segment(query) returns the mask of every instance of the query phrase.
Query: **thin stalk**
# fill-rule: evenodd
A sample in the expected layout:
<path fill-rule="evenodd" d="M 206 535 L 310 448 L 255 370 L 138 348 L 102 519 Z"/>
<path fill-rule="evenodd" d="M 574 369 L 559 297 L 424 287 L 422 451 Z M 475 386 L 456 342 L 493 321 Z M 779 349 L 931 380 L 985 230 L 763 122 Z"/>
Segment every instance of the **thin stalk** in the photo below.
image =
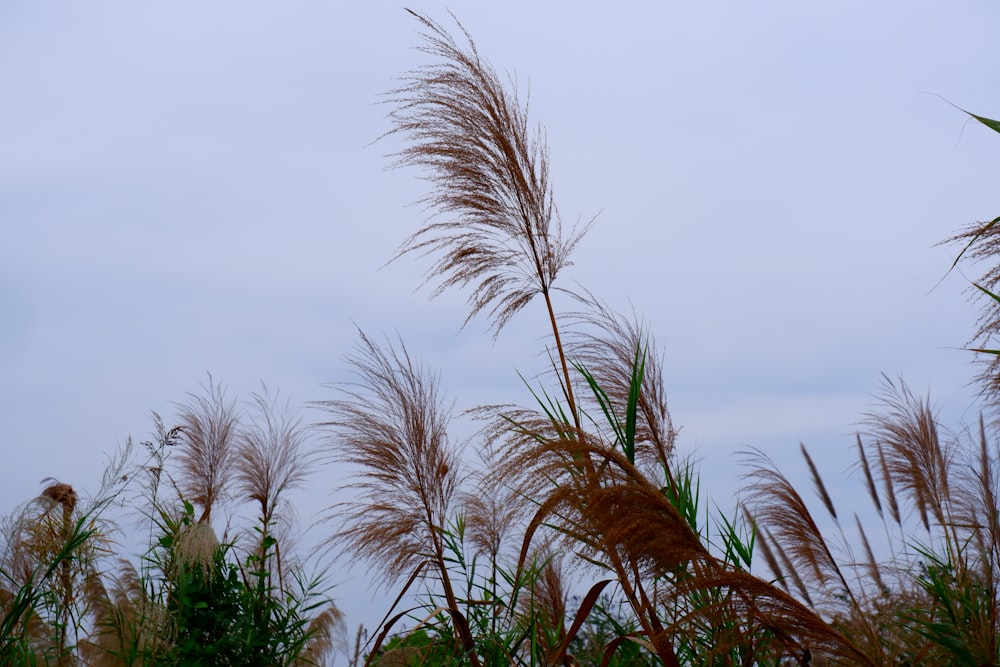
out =
<path fill-rule="evenodd" d="M 559 330 L 549 291 L 546 288 L 542 293 L 544 297 L 562 370 L 566 397 L 571 412 L 573 417 L 575 428 L 579 431 L 581 427 L 578 411 L 570 380 L 568 364 L 563 347 Z"/>
<path fill-rule="evenodd" d="M 442 547 L 439 540 L 435 538 L 436 557 L 438 568 L 441 573 L 442 583 L 447 603 L 452 616 L 453 624 L 457 629 L 467 656 L 473 667 L 480 667 L 481 663 L 476 652 L 475 642 L 467 621 L 460 612 L 444 559 Z"/>
<path fill-rule="evenodd" d="M 666 667 L 680 667 L 680 663 L 673 649 L 663 636 L 663 629 L 656 616 L 655 611 L 651 606 L 644 591 L 641 587 L 641 580 L 636 579 L 636 583 L 639 587 L 638 591 L 633 588 L 627 575 L 618 558 L 614 555 L 611 560 L 623 591 L 636 613 L 637 619 L 656 651 L 657 655 Z"/>
<path fill-rule="evenodd" d="M 460 637 L 466 654 L 472 667 L 480 667 L 481 663 L 476 652 L 475 642 L 467 621 L 460 612 L 444 556 L 444 548 L 439 534 L 435 527 L 433 516 L 428 500 L 424 498 L 424 509 L 428 526 L 431 530 L 431 536 L 435 554 L 436 564 L 439 570 L 446 600 L 455 627 Z"/>

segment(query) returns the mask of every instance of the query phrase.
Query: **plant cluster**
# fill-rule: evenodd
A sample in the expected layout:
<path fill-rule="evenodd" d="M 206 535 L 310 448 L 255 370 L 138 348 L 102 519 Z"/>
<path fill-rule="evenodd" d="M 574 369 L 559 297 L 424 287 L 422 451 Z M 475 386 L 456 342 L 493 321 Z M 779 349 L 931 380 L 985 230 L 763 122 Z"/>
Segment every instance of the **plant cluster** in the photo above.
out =
<path fill-rule="evenodd" d="M 524 381 L 534 403 L 476 406 L 475 456 L 451 438 L 453 411 L 436 374 L 415 360 L 401 339 L 378 338 L 363 331 L 347 361 L 354 379 L 331 387 L 335 396 L 320 402 L 328 445 L 322 452 L 308 448 L 301 422 L 264 392 L 241 409 L 213 382 L 181 408 L 178 428 L 159 430 L 136 476 L 150 545 L 139 563 L 107 564 L 115 549 L 101 509 L 126 492 L 123 461 L 112 466 L 100 500 L 81 510 L 73 488 L 55 481 L 4 526 L 5 545 L 0 564 L 0 664 L 189 665 L 321 664 L 346 643 L 340 614 L 287 548 L 287 491 L 301 485 L 317 456 L 353 469 L 344 500 L 329 509 L 330 545 L 367 564 L 397 599 L 365 646 L 359 629 L 352 665 L 699 665 L 994 665 L 1000 663 L 997 579 L 1000 568 L 996 433 L 984 418 L 973 435 L 944 431 L 928 400 L 887 379 L 883 403 L 857 441 L 858 471 L 884 530 L 884 549 L 876 550 L 858 516 L 856 547 L 806 447 L 802 451 L 827 519 L 817 519 L 800 492 L 761 451 L 749 452 L 743 504 L 732 512 L 706 511 L 695 466 L 677 452 L 658 346 L 639 318 L 616 314 L 589 291 L 564 289 L 557 282 L 589 225 L 564 231 L 554 199 L 544 135 L 529 125 L 527 107 L 480 55 L 468 33 L 458 40 L 437 22 L 415 14 L 424 31 L 422 51 L 432 60 L 387 95 L 391 136 L 404 140 L 396 164 L 420 169 L 429 184 L 430 220 L 402 243 L 394 256 L 429 256 L 433 295 L 456 287 L 468 291 L 469 318 L 487 316 L 494 336 L 532 303 L 543 303 L 550 365 L 539 381 Z M 1000 232 L 993 219 L 954 238 L 976 259 L 992 258 Z M 219 539 L 214 527 L 237 500 L 252 508 L 252 524 Z M 979 336 L 991 336 L 998 327 L 992 302 Z M 977 289 L 997 302 L 995 269 Z M 983 375 L 986 394 L 995 398 L 995 367 Z M 997 122 L 974 117 L 999 132 Z"/>
<path fill-rule="evenodd" d="M 877 559 L 861 521 L 855 518 L 865 557 L 857 559 L 817 468 L 803 447 L 821 502 L 834 522 L 835 538 L 820 528 L 800 493 L 762 453 L 751 452 L 743 508 L 732 516 L 703 517 L 696 472 L 678 457 L 656 346 L 639 321 L 612 312 L 591 294 L 557 288 L 557 279 L 587 227 L 564 234 L 551 188 L 544 136 L 527 123 L 527 109 L 480 55 L 467 31 L 460 42 L 435 21 L 416 15 L 425 30 L 423 50 L 433 60 L 388 95 L 393 135 L 406 141 L 397 164 L 421 169 L 432 188 L 424 201 L 432 213 L 431 221 L 404 241 L 396 255 L 429 255 L 433 295 L 454 287 L 468 289 L 470 315 L 487 314 L 495 336 L 537 296 L 544 304 L 550 331 L 549 359 L 556 392 L 529 385 L 535 406 L 489 405 L 470 411 L 480 422 L 481 468 L 468 472 L 459 449 L 446 444 L 448 414 L 435 377 L 415 364 L 401 342 L 379 344 L 362 332 L 358 354 L 349 359 L 359 379 L 326 403 L 335 458 L 361 469 L 355 497 L 337 509 L 350 517 L 333 540 L 380 571 L 387 582 L 423 583 L 425 606 L 399 613 L 385 623 L 368 661 L 378 664 L 543 664 L 782 665 L 998 664 L 995 446 L 982 423 L 977 456 L 965 457 L 960 442 L 946 440 L 928 402 L 916 398 L 905 385 L 888 384 L 882 412 L 871 416 L 867 445 L 858 437 L 859 469 L 885 527 L 890 556 Z M 995 254 L 995 220 L 960 236 L 980 259 Z M 575 584 L 597 578 L 571 614 L 566 572 Z M 417 624 L 384 643 L 395 624 L 407 616 Z M 757 552 L 764 556 L 769 576 L 750 573 Z M 559 315 L 554 302 L 560 294 L 576 309 Z M 995 311 L 989 311 L 981 335 L 995 332 Z M 463 483 L 474 485 L 472 507 L 460 491 Z M 916 512 L 923 537 L 906 518 L 906 511 Z M 505 554 L 505 541 L 519 547 Z"/>
<path fill-rule="evenodd" d="M 156 416 L 157 441 L 144 443 L 139 452 L 129 441 L 109 467 L 96 500 L 81 507 L 73 487 L 54 481 L 35 499 L 3 523 L 4 540 L 0 563 L 0 665 L 261 665 L 319 665 L 341 639 L 342 615 L 324 593 L 322 576 L 308 577 L 301 563 L 283 549 L 288 540 L 287 492 L 304 481 L 313 453 L 305 447 L 305 430 L 293 413 L 263 392 L 253 397 L 244 411 L 210 380 L 203 395 L 194 395 L 180 408 L 179 426 L 167 430 Z M 138 560 L 124 557 L 127 547 L 116 542 L 122 532 L 106 517 L 111 504 L 131 505 L 141 514 L 131 518 L 148 537 L 148 548 Z M 253 523 L 219 539 L 212 522 L 213 510 L 232 521 L 247 517 Z"/>

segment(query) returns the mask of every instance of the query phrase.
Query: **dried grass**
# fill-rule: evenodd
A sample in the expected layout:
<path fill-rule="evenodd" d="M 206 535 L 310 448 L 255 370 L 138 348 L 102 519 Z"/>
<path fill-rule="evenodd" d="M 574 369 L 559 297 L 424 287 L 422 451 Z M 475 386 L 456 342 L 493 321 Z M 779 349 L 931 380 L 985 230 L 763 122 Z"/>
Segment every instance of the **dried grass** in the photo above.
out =
<path fill-rule="evenodd" d="M 564 235 L 552 196 L 544 136 L 530 131 L 524 106 L 477 51 L 471 36 L 458 24 L 466 42 L 462 45 L 438 23 L 413 13 L 425 29 L 421 50 L 433 59 L 433 63 L 406 75 L 401 86 L 387 94 L 386 101 L 394 107 L 389 116 L 394 126 L 387 136 L 399 135 L 410 144 L 396 155 L 397 165 L 421 168 L 433 191 L 422 201 L 438 217 L 403 241 L 395 257 L 414 252 L 437 257 L 426 277 L 439 281 L 432 294 L 437 295 L 452 287 L 470 287 L 468 321 L 486 309 L 496 333 L 538 293 L 548 294 L 559 271 L 569 265 L 569 255 L 587 228 Z"/>
<path fill-rule="evenodd" d="M 249 414 L 243 421 L 237 437 L 238 453 L 234 466 L 234 483 L 245 498 L 258 503 L 263 526 L 271 526 L 287 492 L 302 485 L 307 478 L 316 456 L 307 448 L 306 430 L 300 419 L 294 415 L 288 402 L 280 403 L 278 395 L 271 396 L 264 386 L 261 392 L 252 395 Z"/>
<path fill-rule="evenodd" d="M 447 429 L 451 414 L 439 394 L 438 379 L 416 364 L 403 344 L 380 346 L 364 332 L 359 332 L 361 341 L 348 361 L 357 377 L 357 382 L 338 386 L 340 397 L 318 404 L 332 415 L 323 425 L 331 430 L 330 459 L 358 469 L 346 490 L 353 497 L 332 507 L 329 517 L 343 526 L 334 537 L 351 555 L 367 560 L 385 574 L 385 586 L 413 572 L 428 555 L 438 551 L 439 533 L 450 516 L 461 477 L 461 463 L 448 438 Z"/>
<path fill-rule="evenodd" d="M 643 380 L 638 398 L 635 440 L 636 461 L 657 467 L 659 471 L 668 470 L 674 453 L 677 433 L 668 409 L 662 367 L 662 355 L 658 353 L 656 342 L 635 314 L 629 317 L 613 311 L 589 292 L 579 297 L 583 309 L 569 314 L 569 321 L 574 325 L 567 336 L 567 356 L 576 364 L 586 369 L 609 398 L 615 414 L 626 415 L 632 373 L 638 350 L 644 362 Z M 592 411 L 598 410 L 597 406 L 591 406 Z"/>
<path fill-rule="evenodd" d="M 1000 311 L 995 300 L 983 293 L 979 286 L 996 294 L 1000 285 L 1000 265 L 994 261 L 1000 252 L 1000 225 L 995 220 L 987 222 L 977 222 L 970 225 L 957 234 L 945 240 L 943 244 L 963 247 L 953 267 L 963 258 L 974 263 L 984 263 L 988 267 L 978 280 L 967 287 L 970 299 L 982 300 L 984 304 L 976 323 L 976 330 L 967 343 L 978 351 L 996 347 L 994 338 L 1000 333 Z M 1000 354 L 980 354 L 976 357 L 981 371 L 975 376 L 984 397 L 991 408 L 1000 407 Z"/>
<path fill-rule="evenodd" d="M 209 376 L 207 384 L 202 385 L 204 395 L 189 394 L 188 402 L 181 406 L 179 417 L 182 429 L 179 440 L 178 467 L 179 475 L 178 486 L 185 498 L 201 507 L 203 511 L 198 522 L 210 522 L 213 508 L 226 498 L 227 487 L 232 480 L 238 434 L 239 418 L 235 402 L 226 398 L 224 388 Z"/>
<path fill-rule="evenodd" d="M 884 385 L 882 397 L 883 411 L 869 415 L 867 419 L 872 434 L 880 443 L 887 478 L 892 480 L 894 489 L 903 495 L 918 512 L 925 529 L 929 531 L 931 517 L 941 527 L 951 520 L 944 515 L 950 499 L 948 471 L 953 453 L 941 440 L 936 418 L 927 398 L 919 398 L 902 382 L 898 386 L 884 375 Z"/>
<path fill-rule="evenodd" d="M 806 503 L 792 483 L 780 472 L 769 458 L 760 451 L 754 450 L 746 454 L 751 470 L 742 477 L 749 482 L 744 489 L 744 499 L 753 509 L 752 513 L 758 522 L 766 526 L 776 542 L 781 544 L 793 570 L 808 573 L 816 588 L 821 589 L 833 582 L 848 588 L 845 578 L 827 542 Z"/>

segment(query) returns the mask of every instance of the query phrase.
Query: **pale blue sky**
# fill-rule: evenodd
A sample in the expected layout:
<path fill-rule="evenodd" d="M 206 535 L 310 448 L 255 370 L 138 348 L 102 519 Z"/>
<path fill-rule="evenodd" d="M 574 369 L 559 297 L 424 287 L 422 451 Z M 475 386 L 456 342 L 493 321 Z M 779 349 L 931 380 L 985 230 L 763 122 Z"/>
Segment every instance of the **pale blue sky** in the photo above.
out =
<path fill-rule="evenodd" d="M 414 354 L 436 369 L 459 409 L 490 401 L 531 402 L 516 375 L 542 369 L 543 306 L 532 304 L 493 345 L 481 320 L 461 331 L 464 294 L 453 293 L 432 302 L 414 289 L 427 265 L 410 257 L 378 270 L 425 217 L 411 202 L 424 192 L 415 172 L 386 170 L 396 140 L 371 143 L 389 128 L 377 99 L 401 72 L 422 64 L 416 22 L 396 3 L 264 2 L 59 2 L 9 0 L 0 4 L 0 418 L 7 463 L 0 472 L 0 506 L 6 511 L 40 491 L 39 480 L 52 475 L 86 492 L 96 490 L 106 454 L 127 437 L 149 438 L 151 409 L 171 420 L 173 405 L 212 374 L 234 394 L 247 395 L 262 381 L 301 403 L 331 397 L 322 384 L 344 379 L 342 357 L 354 340 L 352 320 L 370 332 L 398 330 Z M 974 327 L 976 309 L 964 300 L 965 279 L 956 272 L 935 289 L 955 251 L 934 245 L 970 222 L 1000 215 L 996 184 L 1000 138 L 973 124 L 941 98 L 983 115 L 998 115 L 1000 5 L 991 1 L 946 3 L 925 1 L 807 3 L 785 2 L 454 3 L 450 7 L 476 38 L 481 53 L 530 91 L 532 119 L 547 127 L 556 199 L 566 222 L 600 216 L 560 281 L 583 285 L 617 308 L 642 312 L 665 351 L 666 385 L 682 448 L 703 460 L 705 490 L 725 507 L 734 499 L 734 452 L 755 445 L 796 473 L 799 440 L 806 442 L 829 477 L 845 471 L 855 430 L 885 372 L 936 398 L 947 420 L 974 419 L 968 354 L 958 350 Z M 301 507 L 321 507 L 338 481 L 335 470 L 315 476 Z M 449 24 L 444 3 L 415 1 L 411 7 Z"/>

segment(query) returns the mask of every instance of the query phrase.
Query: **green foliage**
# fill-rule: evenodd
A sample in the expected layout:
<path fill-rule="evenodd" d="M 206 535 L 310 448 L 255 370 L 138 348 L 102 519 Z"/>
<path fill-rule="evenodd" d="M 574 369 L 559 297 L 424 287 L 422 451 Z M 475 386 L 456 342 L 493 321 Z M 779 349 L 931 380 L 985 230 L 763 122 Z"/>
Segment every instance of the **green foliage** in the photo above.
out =
<path fill-rule="evenodd" d="M 258 528 L 246 537 L 252 548 L 242 548 L 238 539 L 220 544 L 204 514 L 196 521 L 196 505 L 181 496 L 170 474 L 169 452 L 182 444 L 179 429 L 165 429 L 155 416 L 158 443 L 144 443 L 149 459 L 138 464 L 131 459 L 131 441 L 110 463 L 101 487 L 102 495 L 86 512 L 75 514 L 77 495 L 71 486 L 56 482 L 4 523 L 4 550 L 0 557 L 0 665 L 100 665 L 104 667 L 143 665 L 279 665 L 320 664 L 331 646 L 340 615 L 324 592 L 322 575 L 308 579 L 299 570 L 283 567 L 273 525 L 260 516 Z M 113 524 L 101 515 L 139 479 L 136 504 L 149 526 L 149 546 L 136 567 L 119 553 L 110 567 L 117 544 L 111 539 Z M 173 503 L 163 501 L 161 485 L 165 480 L 177 494 Z"/>
<path fill-rule="evenodd" d="M 53 586 L 61 573 L 66 571 L 80 552 L 92 539 L 97 531 L 93 524 L 93 516 L 83 515 L 74 523 L 71 530 L 49 559 L 37 563 L 29 574 L 26 581 L 19 582 L 12 573 L 0 568 L 3 590 L 15 589 L 12 599 L 2 600 L 0 624 L 0 664 L 34 664 L 39 658 L 40 648 L 43 661 L 50 657 L 60 660 L 68 647 L 46 647 L 48 637 L 39 636 L 33 630 L 46 619 L 58 618 L 60 608 L 64 603 Z M 59 632 L 58 625 L 52 631 Z"/>
<path fill-rule="evenodd" d="M 232 547 L 221 545 L 209 571 L 197 566 L 183 566 L 174 581 L 167 608 L 174 620 L 176 631 L 173 646 L 165 659 L 154 663 L 165 665 L 288 665 L 302 652 L 308 638 L 308 617 L 301 613 L 306 605 L 293 598 L 287 599 L 266 584 L 266 572 L 259 569 L 264 563 L 254 555 L 248 556 L 241 567 L 226 558 Z"/>
<path fill-rule="evenodd" d="M 645 374 L 646 351 L 637 347 L 630 373 L 624 419 L 624 423 L 615 410 L 613 402 L 606 391 L 583 365 L 574 364 L 575 369 L 580 373 L 590 389 L 615 437 L 615 445 L 619 446 L 630 463 L 635 463 L 636 447 L 636 433 L 638 414 L 638 404 Z"/>
<path fill-rule="evenodd" d="M 165 510 L 160 513 L 161 534 L 150 557 L 151 567 L 146 570 L 143 589 L 158 592 L 154 601 L 163 606 L 170 621 L 166 643 L 145 657 L 149 665 L 241 665 L 254 666 L 291 665 L 303 656 L 316 629 L 311 627 L 312 618 L 328 600 L 319 592 L 320 579 L 304 582 L 297 591 L 283 590 L 273 584 L 272 572 L 278 541 L 265 530 L 258 527 L 259 544 L 239 561 L 237 545 L 230 543 L 214 544 L 208 557 L 196 552 L 199 540 L 213 538 L 208 525 L 194 521 L 194 505 L 184 500 L 181 516 L 172 519 Z"/>
<path fill-rule="evenodd" d="M 619 596 L 603 593 L 592 608 L 579 632 L 574 635 L 569 647 L 569 652 L 581 667 L 596 667 L 603 664 L 609 667 L 653 667 L 661 664 L 658 659 L 639 643 L 630 640 L 642 632 L 628 603 Z"/>
<path fill-rule="evenodd" d="M 995 663 L 1000 658 L 995 633 L 997 605 L 996 593 L 986 579 L 969 570 L 966 564 L 957 565 L 928 550 L 918 550 L 924 558 L 923 571 L 914 578 L 932 603 L 910 611 L 907 615 L 917 633 L 930 642 L 929 654 L 935 659 L 957 666 L 976 667 Z"/>
<path fill-rule="evenodd" d="M 526 622 L 517 615 L 517 597 L 524 589 L 525 582 L 495 561 L 487 573 L 482 570 L 478 554 L 471 553 L 466 540 L 466 525 L 461 514 L 439 533 L 444 550 L 444 559 L 457 587 L 457 609 L 452 609 L 433 588 L 428 587 L 419 595 L 420 606 L 404 614 L 417 624 L 411 630 L 389 639 L 382 648 L 376 642 L 374 664 L 381 664 L 385 661 L 407 660 L 406 664 L 447 665 L 467 664 L 467 655 L 455 627 L 456 622 L 464 622 L 474 640 L 476 654 L 486 664 L 540 664 L 535 647 L 531 643 L 531 620 Z"/>
<path fill-rule="evenodd" d="M 393 637 L 387 642 L 380 655 L 372 660 L 371 664 L 376 666 L 389 664 L 401 667 L 417 667 L 423 665 L 463 665 L 461 647 L 447 631 L 442 637 L 425 627 L 418 627 L 406 634 Z"/>

